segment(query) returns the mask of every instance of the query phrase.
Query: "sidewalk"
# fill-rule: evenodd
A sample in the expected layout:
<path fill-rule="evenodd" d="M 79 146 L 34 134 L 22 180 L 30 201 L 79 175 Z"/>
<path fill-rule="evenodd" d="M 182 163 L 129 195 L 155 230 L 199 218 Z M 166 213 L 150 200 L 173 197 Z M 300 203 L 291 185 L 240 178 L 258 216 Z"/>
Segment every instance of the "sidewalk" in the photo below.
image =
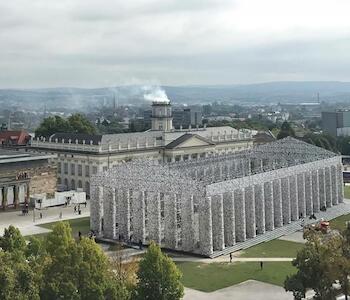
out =
<path fill-rule="evenodd" d="M 20 229 L 23 236 L 49 232 L 50 230 L 45 228 L 39 227 L 37 225 L 54 222 L 85 217 L 90 217 L 90 203 L 91 202 L 87 201 L 87 207 L 81 204 L 81 215 L 74 212 L 74 206 L 67 207 L 61 206 L 55 207 L 51 207 L 47 209 L 41 210 L 35 210 L 35 217 L 33 209 L 29 211 L 28 215 L 23 216 L 21 211 L 10 211 L 0 213 L 0 235 L 3 235 L 4 229 L 12 225 Z M 40 211 L 43 217 L 44 218 L 40 219 Z M 62 211 L 62 219 L 60 219 L 60 214 Z"/>

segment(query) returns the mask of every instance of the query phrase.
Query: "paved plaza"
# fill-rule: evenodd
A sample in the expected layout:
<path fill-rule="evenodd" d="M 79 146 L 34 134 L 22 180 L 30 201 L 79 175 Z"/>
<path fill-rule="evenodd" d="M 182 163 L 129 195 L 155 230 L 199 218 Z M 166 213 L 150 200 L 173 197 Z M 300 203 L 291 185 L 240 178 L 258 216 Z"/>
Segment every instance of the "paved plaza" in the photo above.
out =
<path fill-rule="evenodd" d="M 12 225 L 20 229 L 21 232 L 24 236 L 49 232 L 50 230 L 36 225 L 64 220 L 86 217 L 90 217 L 90 201 L 87 201 L 87 207 L 81 204 L 81 215 L 74 211 L 74 206 L 70 206 L 66 207 L 63 206 L 51 207 L 47 209 L 39 210 L 35 210 L 35 216 L 33 210 L 29 211 L 28 215 L 22 215 L 21 211 L 10 211 L 0 213 L 0 235 L 3 235 L 4 229 L 11 225 Z M 42 213 L 42 218 L 40 218 L 40 213 Z M 62 218 L 59 217 L 62 212 Z"/>
<path fill-rule="evenodd" d="M 198 291 L 193 289 L 185 288 L 185 295 L 184 300 L 230 300 L 234 299 L 247 300 L 293 300 L 293 297 L 291 293 L 286 293 L 284 289 L 278 286 L 257 281 L 253 280 L 249 280 L 239 284 L 209 293 Z"/>

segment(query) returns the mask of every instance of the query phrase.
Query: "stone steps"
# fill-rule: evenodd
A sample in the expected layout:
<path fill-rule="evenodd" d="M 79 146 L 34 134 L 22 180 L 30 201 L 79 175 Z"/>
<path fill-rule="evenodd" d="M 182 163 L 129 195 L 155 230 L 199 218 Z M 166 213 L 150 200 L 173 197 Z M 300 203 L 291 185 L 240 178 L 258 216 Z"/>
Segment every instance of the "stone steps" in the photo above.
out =
<path fill-rule="evenodd" d="M 298 220 L 283 226 L 284 227 L 277 228 L 272 231 L 268 231 L 264 234 L 258 235 L 254 238 L 250 238 L 243 242 L 239 242 L 232 246 L 220 251 L 215 251 L 209 258 L 214 258 L 223 255 L 227 255 L 230 253 L 246 249 L 261 243 L 276 239 L 282 236 L 290 234 L 295 232 L 301 230 L 301 220 Z M 330 208 L 328 207 L 326 212 L 320 212 L 315 214 L 317 220 L 323 219 L 326 220 L 330 220 L 343 215 L 350 213 L 350 204 L 346 201 Z M 304 225 L 312 224 L 316 222 L 315 220 L 310 220 L 308 216 L 304 220 Z"/>

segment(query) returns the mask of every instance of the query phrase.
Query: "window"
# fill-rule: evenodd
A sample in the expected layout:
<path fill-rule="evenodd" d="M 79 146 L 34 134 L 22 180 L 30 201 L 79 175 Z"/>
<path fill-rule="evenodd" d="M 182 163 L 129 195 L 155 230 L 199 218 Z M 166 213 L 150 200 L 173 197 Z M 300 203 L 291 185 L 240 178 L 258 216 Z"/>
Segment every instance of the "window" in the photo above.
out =
<path fill-rule="evenodd" d="M 88 177 L 89 177 L 90 173 L 90 170 L 89 165 L 85 165 L 85 176 Z"/>
<path fill-rule="evenodd" d="M 107 166 L 104 166 L 103 169 L 104 172 L 107 171 Z"/>
<path fill-rule="evenodd" d="M 183 160 L 186 161 L 189 159 L 189 155 L 187 154 L 185 155 L 183 155 Z"/>
<path fill-rule="evenodd" d="M 181 157 L 180 155 L 176 155 L 175 158 L 176 163 L 177 162 L 180 161 Z"/>
<path fill-rule="evenodd" d="M 61 173 L 61 162 L 58 162 L 57 165 L 57 172 L 60 173 Z"/>
<path fill-rule="evenodd" d="M 64 163 L 64 174 L 68 174 L 68 163 Z"/>
<path fill-rule="evenodd" d="M 64 186 L 65 190 L 68 190 L 68 180 L 66 177 L 64 180 Z"/>
<path fill-rule="evenodd" d="M 82 165 L 80 164 L 78 164 L 78 176 L 82 176 Z"/>
<path fill-rule="evenodd" d="M 80 179 L 78 182 L 78 188 L 82 188 L 82 181 Z"/>
<path fill-rule="evenodd" d="M 71 175 L 75 175 L 75 164 L 72 163 L 71 166 Z"/>
<path fill-rule="evenodd" d="M 71 190 L 74 190 L 75 188 L 75 181 L 73 178 L 71 181 Z"/>
<path fill-rule="evenodd" d="M 93 174 L 97 174 L 97 166 L 93 166 L 92 171 Z"/>

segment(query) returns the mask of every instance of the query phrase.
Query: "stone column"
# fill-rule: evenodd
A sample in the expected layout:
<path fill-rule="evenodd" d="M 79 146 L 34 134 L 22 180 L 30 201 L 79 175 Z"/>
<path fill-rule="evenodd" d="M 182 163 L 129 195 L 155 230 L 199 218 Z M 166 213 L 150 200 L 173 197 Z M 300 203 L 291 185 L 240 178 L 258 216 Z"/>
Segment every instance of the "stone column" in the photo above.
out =
<path fill-rule="evenodd" d="M 114 239 L 116 235 L 116 207 L 115 203 L 116 199 L 115 194 L 115 189 L 108 188 L 104 188 L 103 191 L 103 204 L 104 202 L 103 208 L 104 214 L 103 212 L 104 217 L 103 236 L 110 239 Z"/>
<path fill-rule="evenodd" d="M 343 173 L 342 166 L 340 162 L 337 166 L 337 175 L 338 181 L 337 179 L 338 195 L 338 203 L 343 203 L 344 196 L 344 192 Z"/>
<path fill-rule="evenodd" d="M 319 191 L 320 207 L 326 207 L 325 184 L 325 169 L 320 169 L 318 170 L 319 178 Z"/>
<path fill-rule="evenodd" d="M 271 231 L 274 230 L 274 214 L 273 195 L 273 187 L 272 182 L 269 181 L 264 183 L 264 190 L 265 210 L 265 227 L 267 231 Z"/>
<path fill-rule="evenodd" d="M 205 255 L 210 256 L 213 252 L 213 240 L 212 225 L 211 202 L 211 197 L 209 196 L 205 196 L 199 203 L 199 223 L 200 249 L 200 254 Z"/>
<path fill-rule="evenodd" d="M 313 211 L 314 213 L 318 213 L 320 211 L 320 207 L 319 190 L 319 179 L 318 170 L 313 170 L 312 173 L 312 189 Z"/>
<path fill-rule="evenodd" d="M 332 165 L 330 169 L 331 173 L 331 177 L 332 195 L 332 205 L 337 205 L 338 203 L 339 196 L 338 195 L 338 179 L 336 166 Z"/>
<path fill-rule="evenodd" d="M 273 180 L 273 192 L 274 212 L 274 226 L 275 228 L 282 227 L 283 225 L 282 203 L 281 183 L 281 181 L 280 179 L 277 179 Z"/>
<path fill-rule="evenodd" d="M 237 242 L 242 242 L 246 240 L 246 229 L 245 208 L 245 196 L 244 189 L 237 189 L 234 191 L 234 195 L 235 223 L 235 227 L 236 231 L 235 233 Z"/>
<path fill-rule="evenodd" d="M 27 204 L 29 204 L 30 200 L 30 184 L 28 181 L 27 183 L 25 202 Z"/>
<path fill-rule="evenodd" d="M 221 193 L 220 195 L 216 195 L 212 196 L 212 217 L 213 239 L 213 247 L 214 251 L 217 250 L 222 250 L 225 248 L 224 237 L 224 222 L 223 201 L 223 196 Z"/>
<path fill-rule="evenodd" d="M 326 201 L 326 205 L 328 208 L 332 207 L 332 183 L 330 167 L 325 167 L 325 191 Z"/>
<path fill-rule="evenodd" d="M 283 220 L 283 224 L 289 224 L 291 221 L 291 210 L 290 197 L 290 193 L 289 178 L 287 177 L 281 179 L 281 184 L 282 202 L 282 206 Z"/>
<path fill-rule="evenodd" d="M 138 243 L 140 240 L 144 245 L 145 241 L 145 202 L 146 192 L 144 191 L 133 191 L 132 204 L 133 216 L 132 220 L 133 224 L 133 233 L 132 242 Z"/>
<path fill-rule="evenodd" d="M 130 236 L 130 190 L 126 189 L 124 190 L 118 190 L 116 196 L 117 194 L 117 204 L 118 202 L 117 211 L 120 219 L 119 224 L 119 234 L 122 235 L 123 239 L 127 241 L 129 240 Z"/>
<path fill-rule="evenodd" d="M 264 188 L 263 184 L 258 184 L 254 186 L 254 190 L 255 208 L 255 216 L 257 231 L 258 234 L 264 234 L 265 232 L 265 207 L 264 192 Z"/>
<path fill-rule="evenodd" d="M 313 206 L 312 187 L 312 177 L 310 172 L 306 172 L 305 174 L 304 172 L 305 182 L 305 195 L 306 211 L 306 215 L 310 215 L 313 214 Z"/>
<path fill-rule="evenodd" d="M 194 250 L 194 230 L 193 201 L 193 195 L 185 194 L 186 195 L 181 195 L 181 217 L 182 229 L 181 233 L 182 245 L 182 249 L 183 251 L 187 251 L 189 252 Z"/>
<path fill-rule="evenodd" d="M 234 196 L 233 192 L 228 192 L 223 194 L 224 212 L 224 230 L 225 244 L 228 248 L 228 246 L 233 246 L 235 243 L 235 221 L 234 200 Z"/>
<path fill-rule="evenodd" d="M 14 187 L 14 206 L 16 209 L 19 205 L 19 187 L 20 186 L 16 185 Z"/>
<path fill-rule="evenodd" d="M 157 192 L 148 192 L 148 220 L 149 228 L 148 232 L 149 234 L 148 236 L 150 241 L 153 240 L 156 244 L 161 244 L 161 215 L 160 198 L 160 194 Z"/>
<path fill-rule="evenodd" d="M 103 209 L 102 211 L 103 205 L 103 187 L 101 186 L 97 186 L 91 185 L 90 191 L 91 195 L 90 216 L 91 229 L 96 233 L 94 234 L 100 235 L 102 231 L 102 227 Z"/>
<path fill-rule="evenodd" d="M 298 201 L 299 217 L 305 218 L 306 216 L 306 212 L 305 193 L 305 178 L 304 173 L 300 173 L 302 174 L 297 174 L 298 195 Z"/>
<path fill-rule="evenodd" d="M 298 190 L 297 179 L 296 175 L 294 175 L 289 177 L 289 183 L 290 195 L 291 213 L 291 220 L 294 221 L 298 220 L 299 218 L 298 196 Z"/>
<path fill-rule="evenodd" d="M 177 218 L 176 199 L 176 195 L 174 194 L 165 194 L 164 197 L 164 231 L 165 243 L 165 247 L 172 249 L 176 249 L 177 247 Z"/>
<path fill-rule="evenodd" d="M 246 234 L 247 238 L 254 238 L 256 235 L 256 231 L 255 210 L 255 206 L 254 191 L 253 186 L 250 186 L 245 188 L 245 206 L 246 226 Z"/>

